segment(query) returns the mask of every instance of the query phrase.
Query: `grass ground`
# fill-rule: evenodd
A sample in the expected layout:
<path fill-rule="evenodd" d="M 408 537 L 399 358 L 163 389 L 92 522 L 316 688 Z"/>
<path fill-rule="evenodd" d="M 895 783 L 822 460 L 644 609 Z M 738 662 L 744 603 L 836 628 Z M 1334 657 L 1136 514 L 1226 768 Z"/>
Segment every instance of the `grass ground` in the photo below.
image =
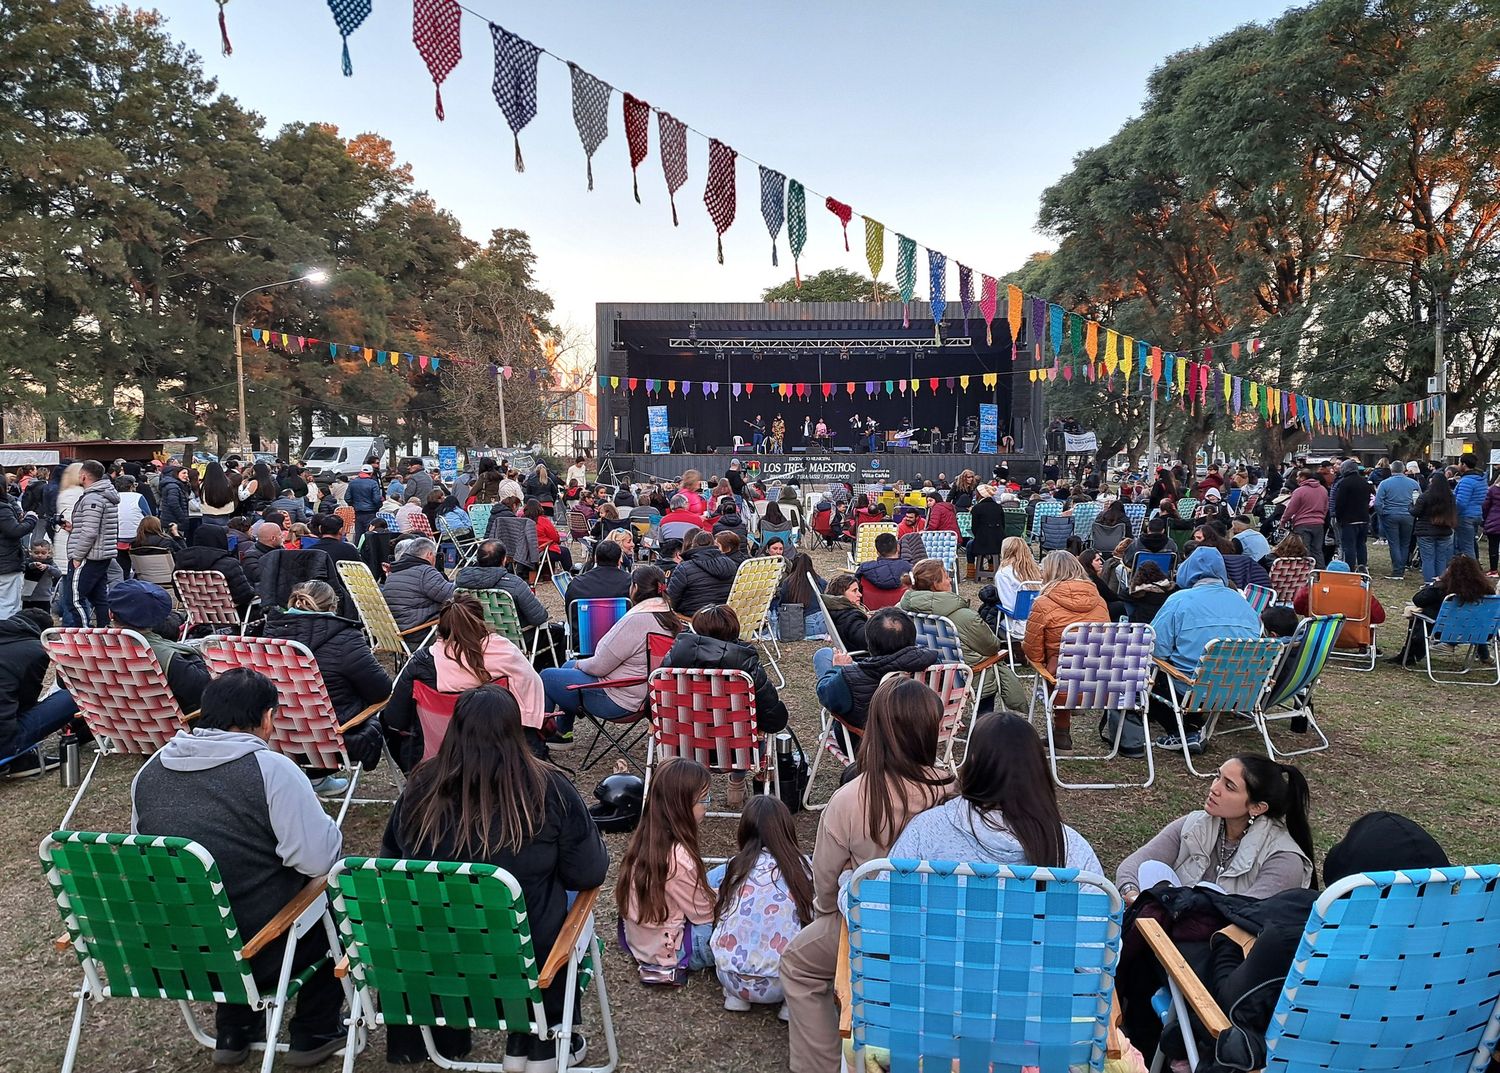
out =
<path fill-rule="evenodd" d="M 1424 676 L 1381 663 L 1372 674 L 1339 669 L 1324 675 L 1319 716 L 1334 748 L 1300 760 L 1313 791 L 1313 825 L 1321 856 L 1357 816 L 1373 809 L 1390 809 L 1409 815 L 1433 831 L 1455 862 L 1478 863 L 1500 859 L 1493 818 L 1500 799 L 1492 762 L 1500 689 L 1431 685 Z M 0 1036 L 0 1068 L 17 1073 L 57 1069 L 64 1049 L 78 971 L 72 955 L 55 953 L 50 941 L 62 928 L 38 865 L 35 848 L 65 810 L 70 793 L 48 778 L 0 783 L 0 807 L 9 818 L 0 829 L 0 939 L 0 1002 L 8 1027 Z M 606 962 L 624 1071 L 778 1071 L 786 1066 L 786 1032 L 771 1006 L 740 1015 L 722 1011 L 722 994 L 711 974 L 699 974 L 680 992 L 639 986 L 629 959 L 611 946 Z M 1109 870 L 1171 819 L 1198 806 L 1207 788 L 1171 756 L 1158 756 L 1158 778 L 1150 790 L 1062 793 L 1064 817 L 1090 840 Z M 89 1013 L 78 1069 L 119 1072 L 209 1068 L 209 1058 L 188 1036 L 168 1004 L 113 1001 Z M 116 831 L 129 829 L 129 783 L 138 764 L 118 756 L 106 763 L 73 823 L 79 829 Z M 812 643 L 783 645 L 787 700 L 795 731 L 809 747 L 815 736 L 818 711 L 812 684 Z M 1400 642 L 1400 609 L 1418 582 L 1401 585 L 1378 579 L 1388 565 L 1383 545 L 1371 548 L 1378 596 L 1392 615 L 1380 645 L 1387 654 Z M 344 828 L 348 853 L 374 852 L 385 820 L 384 807 L 353 808 Z M 709 820 L 703 835 L 706 856 L 731 853 L 734 821 Z M 1252 740 L 1240 734 L 1211 744 L 1204 763 L 1215 764 Z M 366 1071 L 386 1069 L 380 1032 L 358 1063 Z M 811 849 L 817 814 L 803 813 L 796 818 L 804 848 Z M 587 799 L 607 768 L 602 763 L 576 777 Z M 614 933 L 612 899 L 601 900 L 600 932 Z M 825 574 L 843 560 L 843 552 L 815 555 Z M 614 862 L 623 854 L 625 836 L 606 836 Z M 373 775 L 370 789 L 392 790 L 388 774 Z M 962 592 L 972 598 L 976 586 L 965 582 Z M 579 753 L 558 759 L 576 764 Z"/>

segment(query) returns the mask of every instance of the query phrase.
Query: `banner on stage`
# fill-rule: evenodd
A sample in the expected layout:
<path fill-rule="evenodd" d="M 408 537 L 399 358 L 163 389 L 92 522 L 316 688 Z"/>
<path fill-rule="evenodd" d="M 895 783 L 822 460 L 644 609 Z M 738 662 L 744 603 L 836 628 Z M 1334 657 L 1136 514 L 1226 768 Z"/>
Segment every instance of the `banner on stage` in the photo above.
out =
<path fill-rule="evenodd" d="M 742 460 L 742 469 L 748 478 L 764 480 L 785 480 L 793 477 L 806 478 L 816 482 L 854 480 L 859 470 L 858 462 L 850 459 L 788 457 L 784 458 L 755 458 Z"/>
<path fill-rule="evenodd" d="M 979 432 L 977 449 L 980 454 L 998 453 L 998 405 L 991 403 L 981 403 L 979 407 Z"/>
<path fill-rule="evenodd" d="M 458 476 L 457 446 L 449 445 L 440 445 L 437 452 L 438 466 L 442 479 L 451 484 Z"/>
<path fill-rule="evenodd" d="M 1066 453 L 1088 453 L 1097 452 L 1099 447 L 1096 432 L 1090 431 L 1076 434 L 1070 433 L 1064 433 L 1065 449 Z"/>
<path fill-rule="evenodd" d="M 649 433 L 650 453 L 654 455 L 664 455 L 670 453 L 670 444 L 668 420 L 668 410 L 666 406 L 647 406 Z"/>

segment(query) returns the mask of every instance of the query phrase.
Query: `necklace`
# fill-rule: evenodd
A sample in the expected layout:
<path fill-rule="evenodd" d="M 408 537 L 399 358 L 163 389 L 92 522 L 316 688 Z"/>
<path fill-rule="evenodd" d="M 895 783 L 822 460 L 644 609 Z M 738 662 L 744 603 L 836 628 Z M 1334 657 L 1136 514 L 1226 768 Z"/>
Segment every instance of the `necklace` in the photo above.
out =
<path fill-rule="evenodd" d="M 1218 862 L 1218 871 L 1222 873 L 1234 856 L 1234 851 L 1230 848 L 1227 837 L 1227 827 L 1221 824 L 1216 842 L 1216 855 Z"/>

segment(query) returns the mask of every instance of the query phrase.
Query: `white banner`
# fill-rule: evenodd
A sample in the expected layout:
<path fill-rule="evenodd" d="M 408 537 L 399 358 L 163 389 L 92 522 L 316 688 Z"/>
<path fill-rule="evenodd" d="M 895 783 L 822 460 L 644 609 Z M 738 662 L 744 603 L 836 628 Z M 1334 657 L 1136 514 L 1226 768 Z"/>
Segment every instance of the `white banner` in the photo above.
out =
<path fill-rule="evenodd" d="M 1064 433 L 1066 453 L 1092 453 L 1098 450 L 1097 434 L 1091 431 L 1077 434 Z"/>

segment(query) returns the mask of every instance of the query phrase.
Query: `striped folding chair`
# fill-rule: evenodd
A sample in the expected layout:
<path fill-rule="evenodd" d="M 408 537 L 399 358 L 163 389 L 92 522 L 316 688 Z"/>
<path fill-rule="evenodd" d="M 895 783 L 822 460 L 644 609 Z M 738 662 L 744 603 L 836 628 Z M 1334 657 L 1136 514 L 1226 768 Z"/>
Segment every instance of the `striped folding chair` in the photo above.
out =
<path fill-rule="evenodd" d="M 1062 514 L 1065 504 L 1054 498 L 1046 498 L 1035 503 L 1030 534 L 1030 538 L 1033 543 L 1040 543 L 1043 523 L 1045 519 Z"/>
<path fill-rule="evenodd" d="M 769 611 L 779 589 L 785 562 L 783 558 L 766 556 L 747 559 L 737 569 L 726 602 L 735 612 L 740 622 L 740 640 L 752 644 L 759 644 L 766 661 L 778 679 L 778 688 L 785 688 L 787 682 L 779 665 L 780 649 Z"/>
<path fill-rule="evenodd" d="M 490 627 L 534 660 L 539 650 L 542 636 L 546 635 L 548 649 L 552 649 L 551 632 L 544 627 L 532 630 L 529 642 L 526 638 L 513 597 L 502 589 L 476 589 L 460 588 L 455 590 L 455 596 L 461 593 L 471 596 L 480 603 L 487 623 Z"/>
<path fill-rule="evenodd" d="M 1315 690 L 1319 677 L 1326 666 L 1343 622 L 1342 615 L 1303 618 L 1290 641 L 1285 647 L 1270 684 L 1254 717 L 1266 745 L 1268 755 L 1274 759 L 1325 750 L 1329 747 L 1329 741 L 1317 722 L 1314 701 Z M 1270 736 L 1270 724 L 1276 721 L 1288 721 L 1294 730 L 1311 731 L 1317 735 L 1320 744 L 1301 749 L 1279 750 Z"/>
<path fill-rule="evenodd" d="M 630 605 L 627 598 L 617 598 L 576 600 L 567 607 L 567 646 L 565 654 L 567 661 L 592 656 L 598 643 L 615 623 L 627 613 Z"/>
<path fill-rule="evenodd" d="M 557 1043 L 559 1073 L 610 1073 L 618 1065 L 618 1048 L 604 978 L 604 944 L 596 932 L 594 912 L 600 889 L 581 891 L 573 901 L 549 956 L 543 960 L 535 949 L 528 910 L 519 882 L 498 865 L 347 857 L 329 875 L 333 914 L 347 957 L 346 972 L 356 992 L 349 1029 L 352 1042 L 356 1028 L 398 1025 L 419 1027 L 430 1058 L 445 1069 L 498 1070 L 500 1064 L 444 1059 L 434 1043 L 432 1029 L 438 1026 L 531 1034 Z M 594 987 L 608 1060 L 589 1067 L 570 1067 L 568 1057 L 580 990 Z M 561 1023 L 553 1026 L 542 1004 L 542 992 L 556 980 L 566 980 Z M 352 1062 L 346 1059 L 344 1073 L 352 1073 Z"/>
<path fill-rule="evenodd" d="M 944 616 L 916 612 L 910 614 L 916 629 L 916 645 L 937 651 L 945 664 L 957 663 L 967 666 L 959 632 L 952 620 Z M 977 719 L 984 692 L 984 678 L 987 673 L 993 678 L 996 697 L 1000 690 L 999 669 L 1002 657 L 997 653 L 983 659 L 970 669 L 973 688 L 973 717 Z"/>
<path fill-rule="evenodd" d="M 1049 765 L 1054 780 L 1063 788 L 1110 789 L 1134 785 L 1149 787 L 1154 780 L 1151 734 L 1145 734 L 1146 780 L 1142 783 L 1071 783 L 1061 780 L 1053 731 L 1053 715 L 1059 710 L 1069 710 L 1075 717 L 1082 711 L 1119 714 L 1110 750 L 1105 754 L 1075 755 L 1070 759 L 1081 761 L 1108 761 L 1117 757 L 1126 719 L 1133 714 L 1143 719 L 1149 698 L 1155 635 L 1149 624 L 1107 622 L 1072 624 L 1064 632 L 1055 676 L 1043 666 L 1033 664 L 1037 677 L 1031 705 L 1032 713 L 1041 700 L 1045 724 Z"/>
<path fill-rule="evenodd" d="M 216 570 L 193 571 L 176 569 L 173 574 L 173 582 L 179 598 L 188 614 L 183 629 L 188 630 L 200 625 L 235 628 L 242 634 L 247 628 L 252 611 L 258 604 L 253 600 L 242 613 L 236 608 L 224 574 Z"/>
<path fill-rule="evenodd" d="M 471 523 L 472 532 L 477 540 L 483 540 L 488 532 L 490 519 L 494 507 L 494 503 L 476 503 L 466 509 Z"/>
<path fill-rule="evenodd" d="M 184 726 L 185 716 L 168 685 L 166 675 L 145 639 L 134 631 L 117 628 L 79 628 L 55 627 L 42 632 L 41 642 L 50 657 L 61 685 L 69 692 L 95 738 L 97 751 L 58 827 L 66 828 L 91 783 L 100 761 L 108 753 L 148 755 L 165 745 Z"/>
<path fill-rule="evenodd" d="M 875 548 L 875 540 L 882 533 L 898 534 L 898 526 L 893 522 L 865 522 L 856 529 L 854 544 L 850 552 L 848 566 L 849 571 L 853 572 L 861 563 L 878 558 Z"/>
<path fill-rule="evenodd" d="M 1124 503 L 1123 507 L 1133 535 L 1138 537 L 1147 518 L 1147 503 Z"/>
<path fill-rule="evenodd" d="M 1277 592 L 1272 588 L 1258 584 L 1250 583 L 1242 590 L 1242 594 L 1257 614 L 1263 613 L 1266 609 L 1276 602 Z"/>
<path fill-rule="evenodd" d="M 261 1070 L 270 1073 L 277 1053 L 290 1049 L 279 1037 L 285 1009 L 322 961 L 294 976 L 292 971 L 298 940 L 321 925 L 334 955 L 340 950 L 321 876 L 312 880 L 255 935 L 246 938 L 237 926 L 216 861 L 206 848 L 188 839 L 153 835 L 58 831 L 44 837 L 38 852 L 67 934 L 65 940 L 77 958 L 83 974 L 61 1072 L 73 1070 L 89 1005 L 109 998 L 176 1001 L 193 1039 L 212 1050 L 216 1037 L 199 1024 L 190 1003 L 234 1003 L 265 1013 L 264 1040 L 250 1046 L 263 1052 Z M 284 934 L 287 940 L 277 976 L 269 988 L 256 983 L 250 960 Z M 366 1043 L 366 1031 L 356 1018 L 347 1040 L 346 1069 Z M 346 997 L 353 1006 L 354 992 L 345 984 Z"/>
<path fill-rule="evenodd" d="M 1093 526 L 1102 510 L 1102 505 L 1096 502 L 1086 502 L 1074 505 L 1072 510 L 1073 534 L 1088 542 L 1091 538 Z"/>
<path fill-rule="evenodd" d="M 413 653 L 426 645 L 435 634 L 436 619 L 404 631 L 399 628 L 369 567 L 362 561 L 340 560 L 335 565 L 340 578 L 350 595 L 360 616 L 372 648 L 376 653 L 393 655 L 399 663 L 404 663 Z M 410 642 L 419 638 L 414 648 Z"/>
<path fill-rule="evenodd" d="M 1313 558 L 1297 558 L 1288 557 L 1275 559 L 1269 572 L 1271 587 L 1275 590 L 1278 603 L 1291 605 L 1298 590 L 1309 582 L 1311 575 L 1317 564 Z"/>
<path fill-rule="evenodd" d="M 1500 594 L 1490 594 L 1470 604 L 1460 604 L 1455 596 L 1446 596 L 1435 618 L 1420 614 L 1414 615 L 1426 633 L 1425 660 L 1426 674 L 1435 684 L 1450 683 L 1457 684 L 1500 685 Z M 1434 669 L 1432 661 L 1434 644 L 1448 645 L 1465 651 L 1465 657 L 1460 669 Z M 1496 674 L 1495 679 L 1469 681 L 1464 678 L 1470 671 L 1477 652 L 1488 649 L 1491 664 Z"/>
<path fill-rule="evenodd" d="M 380 520 L 385 522 L 390 533 L 395 534 L 398 530 L 395 514 L 391 512 L 378 512 L 375 516 L 375 520 Z"/>
<path fill-rule="evenodd" d="M 1240 717 L 1247 721 L 1245 729 L 1255 728 L 1254 718 L 1283 652 L 1284 642 L 1274 638 L 1218 639 L 1209 641 L 1194 675 L 1189 678 L 1167 661 L 1155 659 L 1156 666 L 1164 672 L 1167 689 L 1165 697 L 1159 691 L 1153 695 L 1171 707 L 1178 726 L 1178 737 L 1188 770 L 1198 777 L 1212 777 L 1216 772 L 1202 772 L 1194 768 L 1184 718 L 1191 715 L 1201 722 L 1201 741 L 1205 744 L 1210 740 L 1221 716 Z"/>
<path fill-rule="evenodd" d="M 343 527 L 340 532 L 340 539 L 351 541 L 355 539 L 354 528 L 356 524 L 356 513 L 352 507 L 345 504 L 334 508 L 333 512 L 343 523 Z"/>
<path fill-rule="evenodd" d="M 747 672 L 732 669 L 658 668 L 648 679 L 650 731 L 645 779 L 647 791 L 656 762 L 680 755 L 697 761 L 714 773 L 743 773 L 765 778 L 765 792 L 779 797 L 780 787 L 777 760 L 757 727 L 754 684 Z M 736 817 L 738 812 L 707 812 L 707 816 Z"/>
<path fill-rule="evenodd" d="M 408 516 L 408 523 L 410 527 L 407 531 L 424 537 L 435 538 L 432 526 L 424 512 L 415 512 Z"/>
<path fill-rule="evenodd" d="M 233 668 L 250 668 L 270 678 L 276 684 L 279 704 L 272 717 L 272 732 L 267 744 L 307 768 L 348 770 L 350 780 L 335 821 L 341 826 L 350 804 L 357 802 L 354 796 L 363 768 L 349 757 L 344 734 L 363 724 L 388 704 L 388 698 L 370 705 L 342 724 L 328 695 L 321 671 L 312 652 L 299 642 L 284 638 L 215 636 L 208 639 L 202 649 L 205 664 L 215 677 Z M 399 787 L 405 784 L 399 769 L 385 750 Z M 357 804 L 388 804 L 392 802 L 361 798 Z"/>
<path fill-rule="evenodd" d="M 1308 614 L 1313 617 L 1337 614 L 1343 616 L 1344 622 L 1329 658 L 1359 671 L 1374 671 L 1376 663 L 1375 625 L 1372 620 L 1372 601 L 1371 580 L 1367 574 L 1322 570 L 1314 570 L 1309 581 Z"/>
<path fill-rule="evenodd" d="M 1186 520 L 1192 520 L 1195 516 L 1200 505 L 1200 500 L 1193 497 L 1186 497 L 1177 500 L 1177 511 L 1179 518 Z"/>
<path fill-rule="evenodd" d="M 926 557 L 936 559 L 944 564 L 953 582 L 954 590 L 956 592 L 959 580 L 957 568 L 958 535 L 951 531 L 923 531 L 919 535 Z"/>
<path fill-rule="evenodd" d="M 1500 865 L 1359 873 L 1332 883 L 1315 901 L 1265 1032 L 1265 1073 L 1320 1070 L 1359 1073 L 1400 1069 L 1485 1071 L 1500 1033 Z M 1144 916 L 1137 923 L 1141 935 L 1166 970 L 1175 1022 L 1187 1023 L 1190 1013 L 1215 1040 L 1225 1031 L 1237 1031 L 1155 920 Z M 1193 1032 L 1186 1031 L 1189 1065 L 1196 1068 L 1200 1059 Z"/>
<path fill-rule="evenodd" d="M 1114 975 L 1121 951 L 1123 899 L 1104 876 L 1073 869 L 882 858 L 857 867 L 841 900 L 847 923 L 847 967 L 839 965 L 837 987 L 848 1015 L 854 1069 L 927 1070 L 1103 1070 L 1107 1058 L 1118 1055 L 1123 1046 L 1111 1025 Z"/>

